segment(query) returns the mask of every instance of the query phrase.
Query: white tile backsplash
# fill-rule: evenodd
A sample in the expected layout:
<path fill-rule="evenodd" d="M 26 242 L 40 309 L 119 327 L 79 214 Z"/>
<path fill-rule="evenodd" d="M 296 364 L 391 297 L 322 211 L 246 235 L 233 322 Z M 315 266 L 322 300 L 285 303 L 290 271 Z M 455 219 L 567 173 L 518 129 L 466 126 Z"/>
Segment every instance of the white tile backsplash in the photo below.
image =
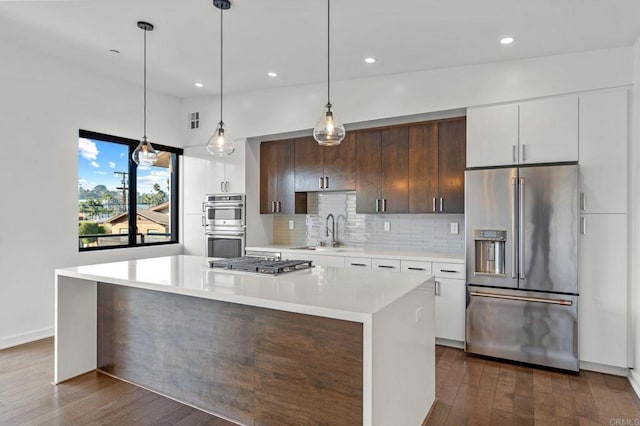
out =
<path fill-rule="evenodd" d="M 314 245 L 319 241 L 329 242 L 330 238 L 326 236 L 326 217 L 331 212 L 336 219 L 337 238 L 341 245 L 349 246 L 390 250 L 407 250 L 419 252 L 436 252 L 452 254 L 464 254 L 464 214 L 357 214 L 355 210 L 356 202 L 356 192 L 327 192 L 325 193 L 308 193 L 308 215 L 274 215 L 273 243 L 293 246 Z M 459 234 L 450 234 L 450 222 L 458 222 Z M 288 220 L 294 220 L 294 230 L 288 230 Z M 384 230 L 384 222 L 389 222 L 389 231 Z"/>

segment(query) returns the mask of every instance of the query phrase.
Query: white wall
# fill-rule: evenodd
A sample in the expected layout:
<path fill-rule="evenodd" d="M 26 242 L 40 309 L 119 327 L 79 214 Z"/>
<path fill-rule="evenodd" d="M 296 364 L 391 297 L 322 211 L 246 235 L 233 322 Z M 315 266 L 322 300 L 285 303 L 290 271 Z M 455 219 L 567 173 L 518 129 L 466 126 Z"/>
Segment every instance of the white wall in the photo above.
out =
<path fill-rule="evenodd" d="M 96 74 L 72 67 L 55 59 L 31 52 L 4 39 L 0 43 L 0 144 L 2 148 L 2 166 L 0 170 L 1 205 L 0 210 L 0 348 L 52 334 L 54 302 L 54 268 L 59 267 L 181 253 L 182 245 L 78 253 L 77 225 L 78 182 L 77 167 L 78 128 L 137 139 L 142 135 L 142 89 L 138 86 L 119 83 Z M 153 142 L 180 147 L 183 143 L 181 100 L 156 93 L 148 93 L 148 134 Z"/>
<path fill-rule="evenodd" d="M 640 236 L 640 224 L 638 224 L 640 209 L 640 120 L 638 116 L 640 112 L 640 37 L 633 46 L 633 88 L 631 92 L 630 113 L 629 186 L 629 208 L 630 252 L 629 257 L 630 271 L 630 298 L 628 310 L 631 318 L 630 331 L 630 345 L 634 369 L 631 370 L 630 381 L 640 398 L 640 326 L 638 322 L 640 318 L 640 266 L 639 262 Z"/>

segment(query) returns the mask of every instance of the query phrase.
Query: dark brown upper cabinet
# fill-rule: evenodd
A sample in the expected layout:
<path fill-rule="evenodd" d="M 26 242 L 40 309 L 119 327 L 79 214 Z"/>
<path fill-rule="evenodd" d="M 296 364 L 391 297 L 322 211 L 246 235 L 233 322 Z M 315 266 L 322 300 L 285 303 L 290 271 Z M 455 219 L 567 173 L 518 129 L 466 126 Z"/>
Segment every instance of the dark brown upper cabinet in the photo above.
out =
<path fill-rule="evenodd" d="M 356 132 L 356 212 L 361 213 L 407 213 L 409 208 L 408 199 L 408 171 L 409 153 L 408 126 L 363 130 Z"/>
<path fill-rule="evenodd" d="M 409 126 L 409 213 L 464 213 L 464 175 L 466 160 L 466 118 L 459 118 L 418 124 Z"/>
<path fill-rule="evenodd" d="M 354 132 L 349 132 L 339 146 L 325 147 L 321 146 L 311 137 L 295 139 L 295 191 L 300 192 L 354 190 L 356 185 L 355 159 L 356 155 L 355 136 Z"/>
<path fill-rule="evenodd" d="M 262 142 L 260 146 L 260 214 L 267 214 L 278 213 L 287 214 L 293 214 L 295 197 L 294 188 L 294 144 L 293 140 L 279 140 L 281 141 Z"/>

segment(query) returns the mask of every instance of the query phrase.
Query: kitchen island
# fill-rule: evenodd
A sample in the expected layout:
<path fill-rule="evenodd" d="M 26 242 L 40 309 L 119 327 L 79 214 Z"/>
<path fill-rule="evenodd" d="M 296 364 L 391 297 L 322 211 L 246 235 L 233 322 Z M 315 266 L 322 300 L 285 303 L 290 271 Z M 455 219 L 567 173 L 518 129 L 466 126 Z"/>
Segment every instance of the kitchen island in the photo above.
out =
<path fill-rule="evenodd" d="M 240 424 L 309 424 L 420 425 L 435 399 L 435 351 L 433 279 L 403 273 L 318 267 L 282 274 L 275 277 L 207 268 L 207 258 L 192 256 L 174 256 L 56 269 L 55 356 L 55 384 L 97 369 Z"/>

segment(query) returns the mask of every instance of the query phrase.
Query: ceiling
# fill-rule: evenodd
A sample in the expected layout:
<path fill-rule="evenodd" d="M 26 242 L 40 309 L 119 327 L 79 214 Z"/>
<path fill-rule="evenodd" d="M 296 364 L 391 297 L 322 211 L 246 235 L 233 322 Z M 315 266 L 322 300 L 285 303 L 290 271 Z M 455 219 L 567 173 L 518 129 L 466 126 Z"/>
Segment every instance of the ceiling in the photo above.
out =
<path fill-rule="evenodd" d="M 332 80 L 355 79 L 369 76 L 550 55 L 632 45 L 640 32 L 640 0 L 415 0 L 334 0 L 331 4 Z M 211 0 L 50 0 L 46 1 L 0 1 L 0 37 L 117 79 L 142 84 L 143 32 L 135 26 L 138 20 L 150 21 L 157 28 L 148 35 L 148 87 L 179 97 L 219 94 L 220 17 Z M 232 0 L 232 8 L 224 13 L 225 93 L 326 81 L 326 0 Z M 499 38 L 514 34 L 517 42 L 508 46 L 500 45 Z M 371 65 L 363 63 L 368 55 L 379 60 Z M 277 71 L 278 78 L 267 78 L 267 71 Z M 193 87 L 196 81 L 204 83 L 204 88 Z"/>

